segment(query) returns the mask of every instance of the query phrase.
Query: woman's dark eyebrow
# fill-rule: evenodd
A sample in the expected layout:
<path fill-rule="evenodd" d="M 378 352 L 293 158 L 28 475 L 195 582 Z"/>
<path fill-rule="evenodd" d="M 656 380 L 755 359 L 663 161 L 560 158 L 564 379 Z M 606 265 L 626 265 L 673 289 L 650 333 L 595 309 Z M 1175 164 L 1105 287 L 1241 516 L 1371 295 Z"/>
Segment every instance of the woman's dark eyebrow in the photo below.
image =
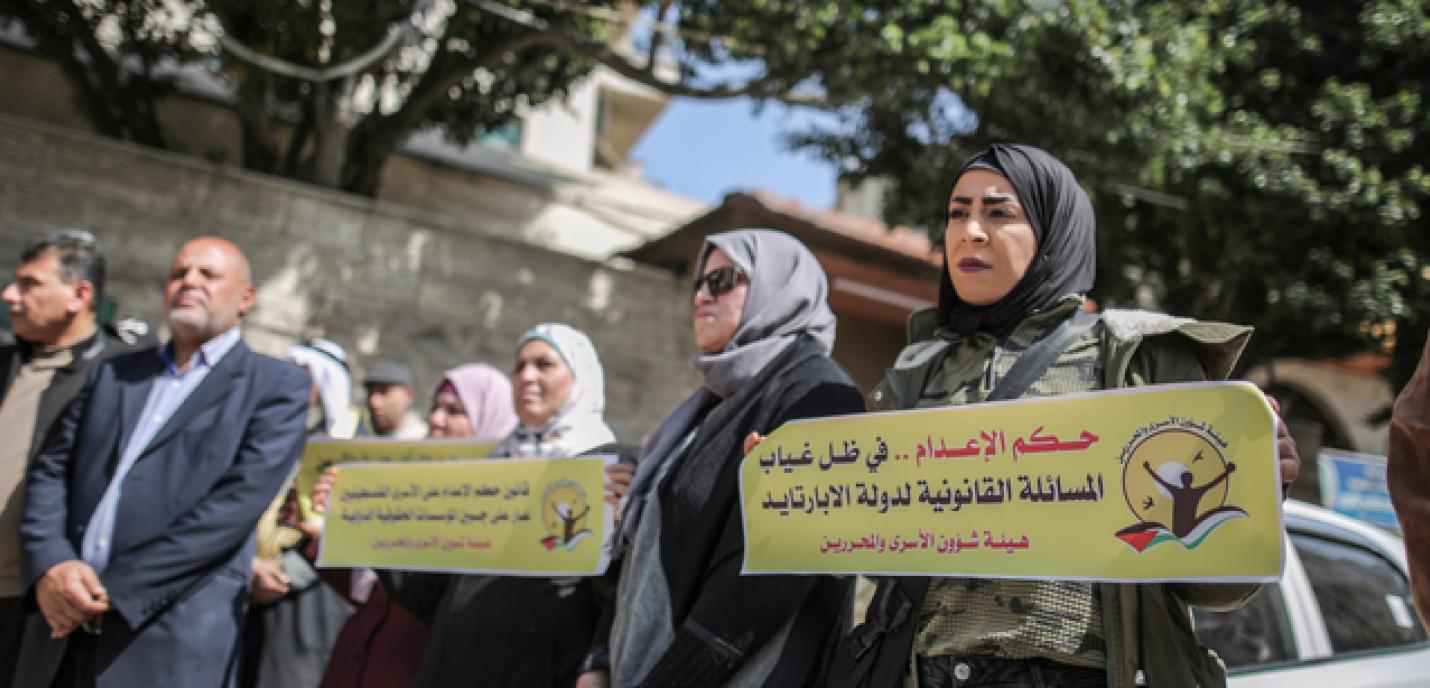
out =
<path fill-rule="evenodd" d="M 1017 204 L 1016 197 L 1006 194 L 991 194 L 983 196 L 983 204 Z M 953 196 L 950 204 L 972 205 L 973 199 L 967 196 Z"/>

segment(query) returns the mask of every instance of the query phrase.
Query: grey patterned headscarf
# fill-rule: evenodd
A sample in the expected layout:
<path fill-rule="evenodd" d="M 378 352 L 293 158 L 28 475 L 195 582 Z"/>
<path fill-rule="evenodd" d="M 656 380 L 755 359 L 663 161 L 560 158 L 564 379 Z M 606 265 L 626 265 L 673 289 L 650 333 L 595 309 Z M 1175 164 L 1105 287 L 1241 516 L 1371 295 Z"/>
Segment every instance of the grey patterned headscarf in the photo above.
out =
<path fill-rule="evenodd" d="M 764 229 L 745 229 L 708 237 L 698 260 L 697 274 L 702 274 L 711 250 L 718 247 L 748 276 L 749 284 L 740 324 L 722 353 L 697 355 L 691 363 L 704 377 L 704 386 L 696 390 L 653 433 L 646 443 L 636 475 L 626 495 L 620 534 L 621 542 L 630 541 L 640 520 L 645 500 L 664 464 L 681 456 L 694 432 L 713 408 L 749 383 L 801 335 L 809 335 L 826 355 L 832 350 L 836 326 L 835 317 L 827 304 L 827 277 L 813 254 L 799 241 L 783 233 Z"/>
<path fill-rule="evenodd" d="M 807 334 L 820 344 L 826 355 L 832 350 L 836 326 L 835 317 L 826 302 L 828 291 L 826 275 L 814 255 L 799 241 L 781 232 L 764 229 L 745 229 L 709 236 L 699 258 L 696 274 L 703 274 L 711 250 L 719 248 L 748 276 L 749 286 L 740 325 L 724 350 L 718 353 L 697 355 L 692 364 L 703 375 L 705 386 L 720 397 L 728 397 L 740 389 L 801 334 Z"/>

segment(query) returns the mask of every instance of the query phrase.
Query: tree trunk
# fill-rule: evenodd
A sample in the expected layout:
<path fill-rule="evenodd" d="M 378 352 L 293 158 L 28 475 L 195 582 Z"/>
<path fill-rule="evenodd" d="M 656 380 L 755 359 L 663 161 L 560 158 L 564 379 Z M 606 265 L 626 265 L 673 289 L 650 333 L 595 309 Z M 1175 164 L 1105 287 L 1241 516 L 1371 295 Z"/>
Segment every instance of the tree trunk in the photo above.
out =
<path fill-rule="evenodd" d="M 158 117 L 155 90 L 150 83 L 135 84 L 133 78 L 124 78 L 115 97 L 118 102 L 117 109 L 123 117 L 128 138 L 136 142 L 165 150 L 167 146 Z"/>
<path fill-rule="evenodd" d="M 304 164 L 303 151 L 312 134 L 314 116 L 314 111 L 311 99 L 303 103 L 301 116 L 288 141 L 282 168 L 284 174 L 291 175 L 297 175 L 297 171 L 303 168 Z"/>
<path fill-rule="evenodd" d="M 347 158 L 344 162 L 341 188 L 350 192 L 372 197 L 376 196 L 380 183 L 382 170 L 388 159 L 395 149 L 396 141 L 394 135 L 385 131 L 372 132 L 359 130 L 354 132 L 348 141 L 349 145 Z"/>
<path fill-rule="evenodd" d="M 266 77 L 242 81 L 237 93 L 236 112 L 239 118 L 241 131 L 242 166 L 247 169 L 270 174 L 278 173 L 279 149 L 272 124 L 273 119 L 268 107 L 268 95 L 272 86 Z"/>
<path fill-rule="evenodd" d="M 348 142 L 352 128 L 351 94 L 353 83 L 351 77 L 340 81 L 315 85 L 313 96 L 313 129 L 314 147 L 311 175 L 310 179 L 315 183 L 334 188 L 342 186 L 345 159 L 348 154 Z"/>

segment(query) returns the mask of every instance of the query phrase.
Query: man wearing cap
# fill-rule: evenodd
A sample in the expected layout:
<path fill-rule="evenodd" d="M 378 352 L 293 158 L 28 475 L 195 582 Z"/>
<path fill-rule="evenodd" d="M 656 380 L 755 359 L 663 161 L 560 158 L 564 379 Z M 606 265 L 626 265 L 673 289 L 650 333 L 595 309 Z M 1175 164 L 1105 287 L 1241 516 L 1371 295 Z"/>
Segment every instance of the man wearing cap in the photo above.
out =
<path fill-rule="evenodd" d="M 363 381 L 366 392 L 366 405 L 369 415 L 370 427 L 376 436 L 398 439 L 424 439 L 427 435 L 427 425 L 411 408 L 415 394 L 412 376 L 407 366 L 392 360 L 380 360 L 375 362 Z"/>

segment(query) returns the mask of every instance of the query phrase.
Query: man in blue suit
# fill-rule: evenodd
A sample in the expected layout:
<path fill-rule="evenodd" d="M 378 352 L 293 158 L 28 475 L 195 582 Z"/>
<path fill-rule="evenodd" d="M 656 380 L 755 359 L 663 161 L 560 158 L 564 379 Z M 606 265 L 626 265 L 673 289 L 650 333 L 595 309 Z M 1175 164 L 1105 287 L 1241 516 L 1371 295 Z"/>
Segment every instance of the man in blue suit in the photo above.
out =
<path fill-rule="evenodd" d="M 205 237 L 186 242 L 175 257 L 164 290 L 164 307 L 173 338 L 164 346 L 117 357 L 95 367 L 90 387 L 70 405 L 37 457 L 29 476 L 21 529 L 28 593 L 39 613 L 29 613 L 15 685 L 23 688 L 61 686 L 232 686 L 245 610 L 256 522 L 283 484 L 302 449 L 310 383 L 298 367 L 251 352 L 242 341 L 238 325 L 256 299 L 247 261 L 237 247 L 221 238 Z"/>

